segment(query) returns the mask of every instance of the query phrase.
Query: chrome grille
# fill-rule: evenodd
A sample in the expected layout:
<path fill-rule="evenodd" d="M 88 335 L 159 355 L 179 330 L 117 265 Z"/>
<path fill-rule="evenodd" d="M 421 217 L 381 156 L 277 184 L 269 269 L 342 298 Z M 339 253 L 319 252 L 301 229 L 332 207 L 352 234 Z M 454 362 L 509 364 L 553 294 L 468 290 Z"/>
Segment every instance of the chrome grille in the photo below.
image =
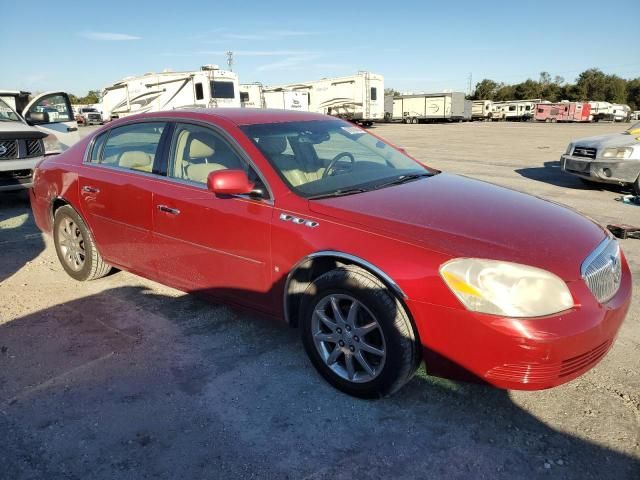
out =
<path fill-rule="evenodd" d="M 600 303 L 604 303 L 611 299 L 617 292 L 620 286 L 622 274 L 621 261 L 621 252 L 618 243 L 615 239 L 606 239 L 586 258 L 581 267 L 581 274 L 593 294 Z"/>
<path fill-rule="evenodd" d="M 16 140 L 0 140 L 0 159 L 12 159 L 17 158 L 18 154 L 18 145 Z"/>
<path fill-rule="evenodd" d="M 579 146 L 575 146 L 573 150 L 573 156 L 595 159 L 597 151 L 597 149 L 595 148 Z"/>
<path fill-rule="evenodd" d="M 26 156 L 29 157 L 41 156 L 44 152 L 44 146 L 42 140 L 38 139 L 25 139 L 26 149 Z"/>

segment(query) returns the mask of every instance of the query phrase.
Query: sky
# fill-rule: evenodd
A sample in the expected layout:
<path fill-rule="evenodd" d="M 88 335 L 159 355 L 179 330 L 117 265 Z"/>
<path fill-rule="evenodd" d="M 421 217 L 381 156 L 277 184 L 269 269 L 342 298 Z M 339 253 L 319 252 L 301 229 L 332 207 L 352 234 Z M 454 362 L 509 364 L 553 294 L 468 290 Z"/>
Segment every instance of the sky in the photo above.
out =
<path fill-rule="evenodd" d="M 593 67 L 628 78 L 640 77 L 640 52 L 632 36 L 636 34 L 624 15 L 636 15 L 635 1 L 505 1 L 355 1 L 341 0 L 257 1 L 139 0 L 99 2 L 10 1 L 0 0 L 2 31 L 0 38 L 0 89 L 20 89 L 34 92 L 61 89 L 81 96 L 91 89 L 101 89 L 125 77 L 170 69 L 177 71 L 198 70 L 202 64 L 216 64 L 226 68 L 226 51 L 234 51 L 234 69 L 242 83 L 260 82 L 272 85 L 348 75 L 363 69 L 384 75 L 386 87 L 405 92 L 467 91 L 471 74 L 473 85 L 484 78 L 511 83 L 538 77 L 543 70 L 572 82 L 581 71 Z"/>

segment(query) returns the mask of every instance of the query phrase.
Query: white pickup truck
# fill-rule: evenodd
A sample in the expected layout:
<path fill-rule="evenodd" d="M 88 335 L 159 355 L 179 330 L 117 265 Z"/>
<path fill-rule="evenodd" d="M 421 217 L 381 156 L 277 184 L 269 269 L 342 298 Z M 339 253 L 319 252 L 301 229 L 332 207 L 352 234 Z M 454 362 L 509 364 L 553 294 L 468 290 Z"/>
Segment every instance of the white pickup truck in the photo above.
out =
<path fill-rule="evenodd" d="M 597 182 L 632 186 L 635 194 L 640 195 L 640 123 L 636 123 L 624 132 L 574 140 L 569 145 L 564 155 L 561 156 L 561 167 L 563 171 L 577 176 L 588 182 Z"/>
<path fill-rule="evenodd" d="M 15 109 L 16 102 L 12 92 L 0 91 L 0 191 L 18 190 L 31 187 L 32 181 L 32 173 L 35 165 L 47 155 L 60 153 L 79 140 L 78 127 L 73 115 L 68 95 L 63 92 L 48 92 L 37 96 L 29 102 L 19 115 Z"/>

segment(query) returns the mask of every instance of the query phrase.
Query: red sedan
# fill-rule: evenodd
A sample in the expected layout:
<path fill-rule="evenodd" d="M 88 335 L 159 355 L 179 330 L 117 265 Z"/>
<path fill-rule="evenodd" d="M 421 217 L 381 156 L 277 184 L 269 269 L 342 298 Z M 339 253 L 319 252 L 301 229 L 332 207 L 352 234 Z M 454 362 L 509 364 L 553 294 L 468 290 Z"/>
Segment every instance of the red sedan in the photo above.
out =
<path fill-rule="evenodd" d="M 595 223 L 567 208 L 504 188 L 427 168 L 394 146 L 349 123 L 327 116 L 285 111 L 222 109 L 162 112 L 126 118 L 106 126 L 62 154 L 45 159 L 35 171 L 31 200 L 37 226 L 53 237 L 60 262 L 69 275 L 81 281 L 103 277 L 115 266 L 171 286 L 280 317 L 301 331 L 302 341 L 314 367 L 334 386 L 355 396 L 374 397 L 391 394 L 407 382 L 424 359 L 428 374 L 479 380 L 505 389 L 546 389 L 566 382 L 589 370 L 607 353 L 628 310 L 632 288 L 628 264 L 616 240 Z"/>

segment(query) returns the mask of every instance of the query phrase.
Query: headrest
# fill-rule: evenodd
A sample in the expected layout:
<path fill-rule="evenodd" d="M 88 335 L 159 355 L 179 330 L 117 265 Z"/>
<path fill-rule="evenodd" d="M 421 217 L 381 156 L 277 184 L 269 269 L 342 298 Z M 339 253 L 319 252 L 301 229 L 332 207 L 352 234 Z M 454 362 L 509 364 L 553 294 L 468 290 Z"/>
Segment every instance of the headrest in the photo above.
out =
<path fill-rule="evenodd" d="M 149 166 L 151 163 L 151 156 L 143 151 L 126 151 L 121 154 L 119 161 L 119 166 L 126 168 L 136 168 Z"/>
<path fill-rule="evenodd" d="M 282 154 L 286 150 L 287 146 L 287 142 L 285 136 L 270 136 L 268 137 L 261 137 L 258 139 L 258 143 L 263 150 L 268 154 Z"/>
<path fill-rule="evenodd" d="M 223 165 L 215 163 L 205 163 L 197 164 L 198 163 L 189 165 L 187 169 L 187 173 L 188 179 L 197 182 L 206 183 L 208 175 L 213 171 L 222 170 L 226 168 Z"/>
<path fill-rule="evenodd" d="M 189 158 L 194 159 L 206 158 L 210 158 L 214 153 L 214 149 L 209 143 L 213 143 L 213 138 L 203 139 L 210 141 L 207 143 L 197 138 L 192 138 L 189 145 Z"/>

